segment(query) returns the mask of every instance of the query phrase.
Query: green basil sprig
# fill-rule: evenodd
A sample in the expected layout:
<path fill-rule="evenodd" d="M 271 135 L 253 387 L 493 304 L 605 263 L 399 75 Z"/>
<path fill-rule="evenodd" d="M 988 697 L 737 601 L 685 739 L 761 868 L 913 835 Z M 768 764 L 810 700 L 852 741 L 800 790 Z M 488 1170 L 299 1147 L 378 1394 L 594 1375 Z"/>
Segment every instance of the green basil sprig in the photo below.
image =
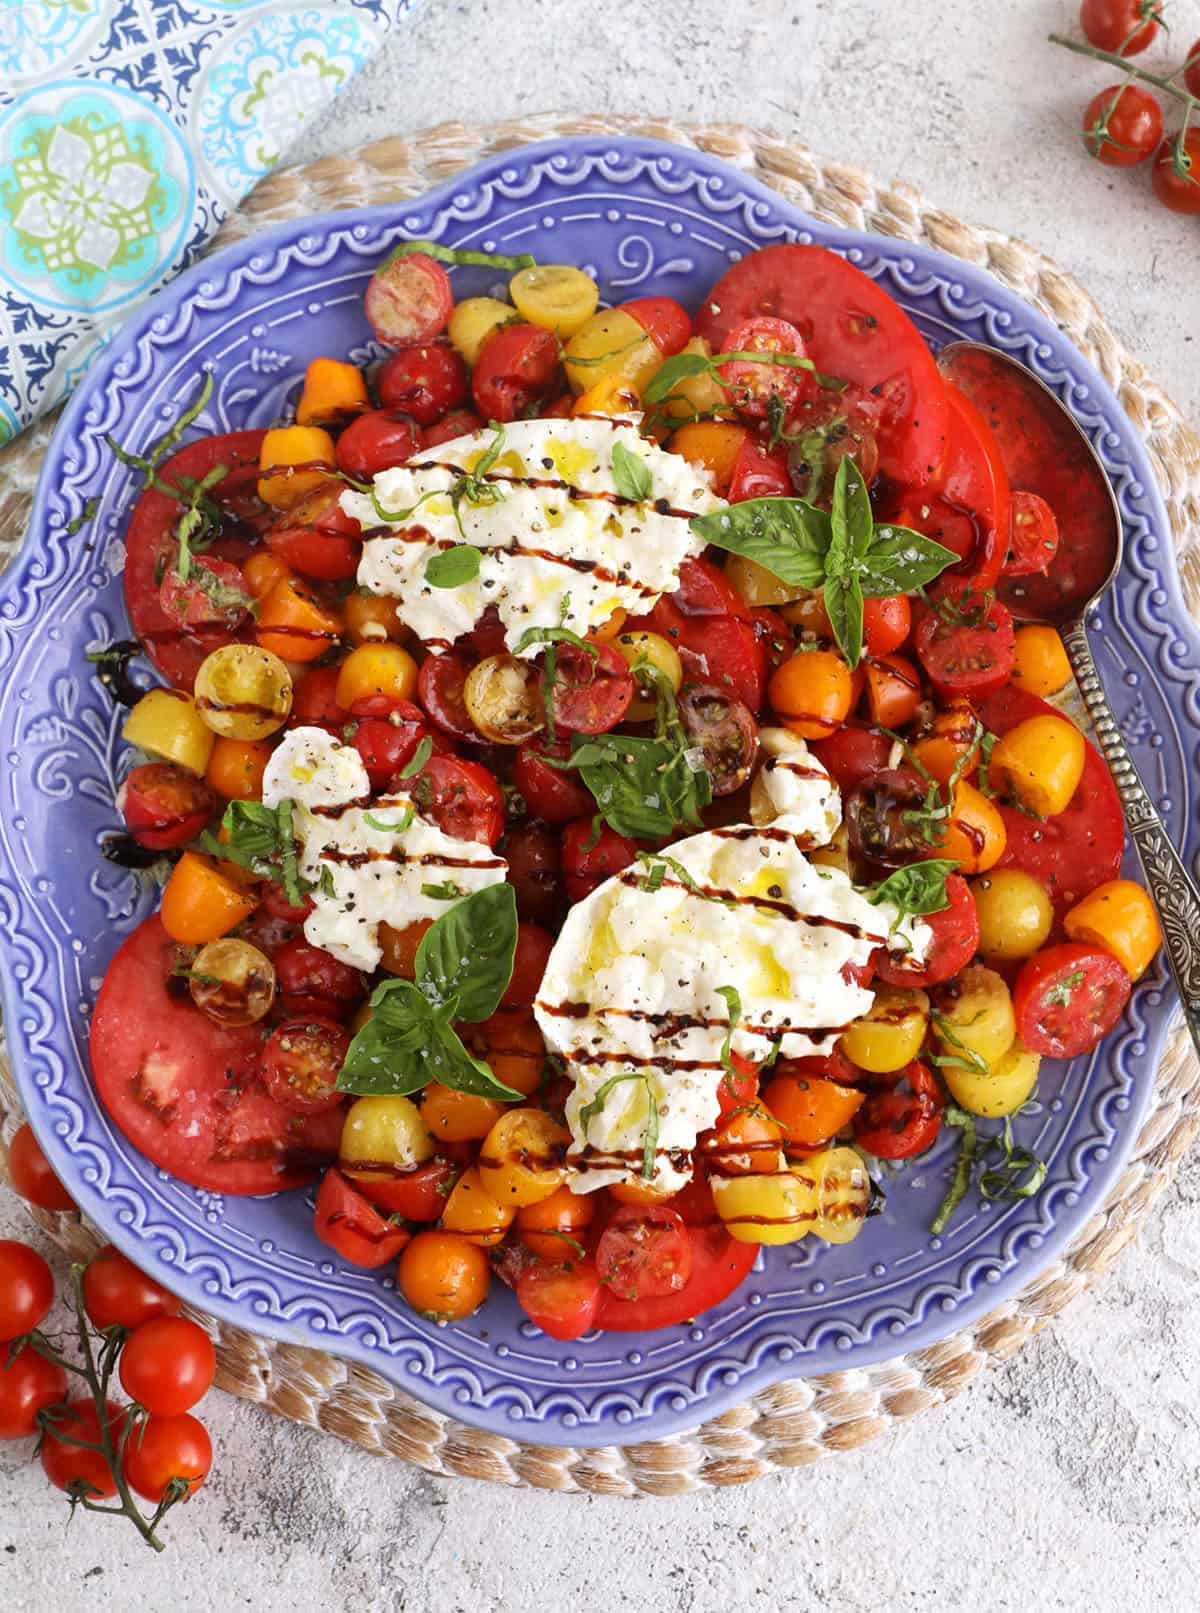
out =
<path fill-rule="evenodd" d="M 285 800 L 273 809 L 260 802 L 235 800 L 226 807 L 221 826 L 227 838 L 221 841 L 209 829 L 203 832 L 197 842 L 199 849 L 209 855 L 233 863 L 260 877 L 282 884 L 289 904 L 298 907 L 313 887 L 300 876 L 293 822 L 293 803 Z"/>
<path fill-rule="evenodd" d="M 465 1093 L 507 1101 L 518 1101 L 521 1095 L 497 1079 L 487 1064 L 471 1056 L 454 1027 L 453 1021 L 480 1021 L 493 1015 L 512 977 L 517 933 L 517 917 L 514 888 L 507 882 L 486 887 L 461 901 L 433 923 L 417 947 L 414 981 L 390 980 L 378 987 L 371 999 L 372 1016 L 350 1043 L 337 1084 L 340 1090 L 369 1095 L 410 1094 L 435 1081 Z"/>
<path fill-rule="evenodd" d="M 863 651 L 863 598 L 908 593 L 928 583 L 960 559 L 955 553 L 915 530 L 874 522 L 865 480 L 852 458 L 842 458 L 834 481 L 830 511 L 825 512 L 803 500 L 782 498 L 748 500 L 711 514 L 693 517 L 690 527 L 709 544 L 751 559 L 793 587 L 821 588 L 836 642 L 852 668 L 857 666 Z"/>
<path fill-rule="evenodd" d="M 492 268 L 511 273 L 536 266 L 536 259 L 530 254 L 505 255 L 462 248 L 449 248 L 432 241 L 419 239 L 404 242 L 394 248 L 375 271 L 377 275 L 383 273 L 397 261 L 405 256 L 418 254 L 455 266 L 475 266 Z"/>

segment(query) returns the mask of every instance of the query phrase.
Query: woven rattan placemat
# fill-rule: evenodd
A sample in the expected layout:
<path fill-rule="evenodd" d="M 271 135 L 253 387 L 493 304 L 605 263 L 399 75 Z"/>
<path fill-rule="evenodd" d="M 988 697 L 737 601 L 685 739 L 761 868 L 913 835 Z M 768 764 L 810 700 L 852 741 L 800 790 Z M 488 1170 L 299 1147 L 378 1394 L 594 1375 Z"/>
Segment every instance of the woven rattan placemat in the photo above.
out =
<path fill-rule="evenodd" d="M 684 1435 L 637 1445 L 583 1449 L 528 1445 L 473 1429 L 426 1409 L 377 1374 L 325 1353 L 278 1343 L 204 1317 L 218 1343 L 218 1385 L 283 1416 L 434 1472 L 562 1491 L 664 1495 L 747 1482 L 777 1467 L 792 1467 L 864 1445 L 896 1424 L 951 1399 L 989 1362 L 1006 1359 L 1112 1264 L 1200 1131 L 1196 1097 L 1200 1071 L 1185 1033 L 1178 1031 L 1167 1045 L 1152 1104 L 1128 1163 L 1101 1211 L 1090 1219 L 1064 1254 L 1014 1299 L 937 1345 L 873 1367 L 781 1383 Z M 558 134 L 638 134 L 701 148 L 753 175 L 817 218 L 927 244 L 980 266 L 1049 316 L 1101 371 L 1145 440 L 1166 500 L 1190 609 L 1200 618 L 1200 443 L 1168 398 L 1122 346 L 1085 290 L 1051 260 L 1017 239 L 964 222 L 929 205 L 907 184 L 880 185 L 858 170 L 820 159 L 803 147 L 742 126 L 682 127 L 669 122 L 547 115 L 485 127 L 448 124 L 270 175 L 220 231 L 217 247 L 279 221 L 318 212 L 411 198 L 495 152 Z M 43 450 L 54 424 L 48 419 L 0 452 L 0 565 L 10 559 L 24 528 Z M 100 1240 L 77 1216 L 34 1213 L 52 1237 L 74 1257 L 87 1257 Z M 0 1127 L 6 1140 L 20 1120 L 19 1106 L 5 1065 L 0 1068 Z"/>

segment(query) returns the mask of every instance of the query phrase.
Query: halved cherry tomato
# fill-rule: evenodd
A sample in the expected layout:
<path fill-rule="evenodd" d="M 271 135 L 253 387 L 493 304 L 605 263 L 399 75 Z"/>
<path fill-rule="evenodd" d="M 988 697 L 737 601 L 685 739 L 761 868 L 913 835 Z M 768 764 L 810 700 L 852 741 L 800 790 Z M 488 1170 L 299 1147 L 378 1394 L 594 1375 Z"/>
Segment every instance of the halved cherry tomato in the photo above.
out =
<path fill-rule="evenodd" d="M 332 477 L 329 482 L 313 490 L 281 514 L 266 531 L 265 540 L 268 547 L 291 567 L 308 577 L 324 580 L 345 580 L 355 576 L 361 552 L 361 529 L 359 523 L 341 509 L 342 484 Z"/>
<path fill-rule="evenodd" d="M 440 1217 L 450 1191 L 460 1170 L 448 1157 L 438 1156 L 419 1165 L 391 1170 L 386 1177 L 381 1176 L 377 1165 L 366 1174 L 377 1179 L 359 1179 L 359 1173 L 343 1162 L 339 1167 L 349 1180 L 371 1203 L 412 1222 L 433 1222 Z"/>
<path fill-rule="evenodd" d="M 372 276 L 364 295 L 364 312 L 377 338 L 388 348 L 430 342 L 445 329 L 453 306 L 453 294 L 448 275 L 440 264 L 423 253 L 411 253 L 383 263 Z"/>
<path fill-rule="evenodd" d="M 864 664 L 866 707 L 874 726 L 895 730 L 903 727 L 913 718 L 921 701 L 922 691 L 920 675 L 911 662 L 900 656 L 890 654 L 870 657 Z"/>
<path fill-rule="evenodd" d="M 601 1329 L 619 1331 L 652 1331 L 696 1318 L 721 1302 L 737 1288 L 753 1266 L 759 1246 L 732 1239 L 719 1222 L 707 1180 L 698 1177 L 672 1200 L 671 1209 L 682 1219 L 690 1246 L 691 1277 L 681 1289 L 652 1299 L 642 1294 L 635 1300 L 623 1300 L 606 1286 L 595 1322 Z"/>
<path fill-rule="evenodd" d="M 786 1076 L 821 1077 L 843 1086 L 856 1086 L 866 1078 L 866 1073 L 849 1059 L 840 1046 L 835 1045 L 829 1053 L 808 1055 L 794 1058 L 779 1058 L 772 1070 L 775 1076 Z"/>
<path fill-rule="evenodd" d="M 731 1055 L 731 1061 L 735 1067 L 736 1074 L 727 1070 L 723 1075 L 718 1087 L 718 1097 L 720 1105 L 720 1119 L 726 1119 L 735 1111 L 755 1101 L 758 1092 L 759 1066 L 735 1053 Z"/>
<path fill-rule="evenodd" d="M 445 340 L 401 348 L 390 355 L 383 363 L 376 379 L 376 387 L 383 409 L 405 413 L 421 427 L 430 426 L 441 416 L 462 403 L 467 391 L 467 373 L 462 358 Z"/>
<path fill-rule="evenodd" d="M 768 247 L 751 254 L 727 271 L 705 298 L 697 320 L 697 333 L 708 339 L 715 353 L 727 347 L 726 337 L 740 324 L 760 314 L 785 319 L 799 331 L 807 352 L 819 371 L 853 384 L 856 394 L 872 407 L 883 473 L 894 482 L 911 485 L 936 480 L 944 455 L 948 405 L 931 352 L 907 315 L 885 290 L 835 254 L 819 247 L 788 244 Z"/>
<path fill-rule="evenodd" d="M 1054 558 L 1059 545 L 1059 526 L 1054 512 L 1046 501 L 1033 492 L 1014 490 L 1011 496 L 1011 525 L 1008 551 L 1003 568 L 1004 575 L 1011 576 L 1044 573 Z"/>
<path fill-rule="evenodd" d="M 782 447 L 771 449 L 750 434 L 746 434 L 735 455 L 727 491 L 725 495 L 731 504 L 751 499 L 782 496 L 791 497 L 794 491 L 788 461 L 787 450 Z"/>
<path fill-rule="evenodd" d="M 417 693 L 422 706 L 439 728 L 457 739 L 477 740 L 479 736 L 467 710 L 464 695 L 465 680 L 476 662 L 474 658 L 460 650 L 451 650 L 444 653 L 428 655 L 421 664 L 418 676 Z"/>
<path fill-rule="evenodd" d="M 183 845 L 196 838 L 216 809 L 216 797 L 206 783 L 188 770 L 169 762 L 153 762 L 133 768 L 118 791 L 117 804 L 129 832 L 142 846 L 161 851 Z"/>
<path fill-rule="evenodd" d="M 753 713 L 760 711 L 764 694 L 766 661 L 764 649 L 751 622 L 730 616 L 685 618 L 676 645 L 687 677 L 718 687 Z"/>
<path fill-rule="evenodd" d="M 750 778 L 758 748 L 758 728 L 753 716 L 745 704 L 714 684 L 688 682 L 682 687 L 678 699 L 679 714 L 691 744 L 703 753 L 704 764 L 711 777 L 713 795 L 720 796 L 733 794 Z"/>
<path fill-rule="evenodd" d="M 182 578 L 174 561 L 165 568 L 159 591 L 159 603 L 163 612 L 175 626 L 184 631 L 221 630 L 231 635 L 250 615 L 253 602 L 244 574 L 232 561 L 208 554 L 199 554 L 192 558 L 187 581 Z"/>
<path fill-rule="evenodd" d="M 482 429 L 486 423 L 474 411 L 464 408 L 450 410 L 442 419 L 420 430 L 420 446 L 424 448 L 434 447 L 461 437 L 471 435 Z"/>
<path fill-rule="evenodd" d="M 958 696 L 975 699 L 1003 687 L 1011 672 L 1014 655 L 1014 632 L 1011 614 L 1001 602 L 971 595 L 960 604 L 950 599 L 934 606 L 919 607 L 914 638 L 917 654 L 937 696 L 946 701 Z"/>
<path fill-rule="evenodd" d="M 555 723 L 568 731 L 595 734 L 610 730 L 622 720 L 634 697 L 635 689 L 634 679 L 624 658 L 611 643 L 592 643 L 590 651 L 571 644 L 563 644 L 556 647 L 552 700 Z"/>
<path fill-rule="evenodd" d="M 384 1218 L 339 1169 L 333 1168 L 326 1171 L 317 1194 L 314 1215 L 314 1230 L 318 1238 L 351 1264 L 370 1269 L 385 1265 L 398 1256 L 410 1240 L 411 1234 L 406 1228 Z"/>
<path fill-rule="evenodd" d="M 763 1090 L 762 1101 L 784 1129 L 788 1145 L 803 1149 L 819 1147 L 844 1130 L 865 1102 L 865 1094 L 852 1086 L 844 1086 L 826 1077 L 785 1074 L 776 1074 Z"/>
<path fill-rule="evenodd" d="M 863 612 L 864 647 L 868 656 L 885 656 L 899 650 L 907 638 L 911 628 L 912 614 L 910 601 L 907 595 L 900 594 L 872 597 L 864 599 Z"/>
<path fill-rule="evenodd" d="M 622 1206 L 613 1212 L 599 1238 L 595 1258 L 601 1281 L 616 1298 L 629 1301 L 673 1295 L 686 1286 L 692 1270 L 692 1249 L 682 1217 L 666 1205 Z"/>
<path fill-rule="evenodd" d="M 811 370 L 796 365 L 772 363 L 770 356 L 805 357 L 805 346 L 799 331 L 786 320 L 767 316 L 758 316 L 738 326 L 726 336 L 722 351 L 760 353 L 764 355 L 764 362 L 736 359 L 720 365 L 719 372 L 731 403 L 749 419 L 764 419 L 771 399 L 775 399 L 785 411 L 790 411 L 814 386 Z"/>
<path fill-rule="evenodd" d="M 1079 943 L 1065 943 L 1045 948 L 1023 965 L 1014 986 L 1013 1003 L 1018 1035 L 1028 1050 L 1052 1058 L 1071 1058 L 1091 1050 L 1113 1028 L 1128 1002 L 1131 986 L 1129 975 L 1118 959 L 1106 951 Z"/>
<path fill-rule="evenodd" d="M 336 457 L 339 468 L 357 480 L 368 481 L 381 471 L 404 464 L 425 441 L 416 424 L 406 413 L 380 409 L 362 414 L 341 433 L 336 442 Z"/>
<path fill-rule="evenodd" d="M 780 615 L 770 607 L 761 606 L 752 608 L 752 627 L 765 656 L 765 674 L 768 680 L 793 651 L 794 643 L 790 628 Z"/>
<path fill-rule="evenodd" d="M 561 824 L 583 816 L 595 808 L 593 798 L 576 772 L 552 766 L 550 761 L 565 761 L 570 757 L 571 745 L 566 739 L 552 743 L 543 736 L 525 742 L 518 748 L 513 769 L 513 782 L 533 814 L 551 824 Z"/>
<path fill-rule="evenodd" d="M 290 1016 L 316 1016 L 341 1020 L 347 1018 L 365 998 L 366 990 L 359 972 L 303 938 L 297 938 L 279 950 L 273 959 L 282 1008 Z"/>
<path fill-rule="evenodd" d="M 563 868 L 568 898 L 573 904 L 581 901 L 607 879 L 634 862 L 637 850 L 636 842 L 618 834 L 607 825 L 600 825 L 598 834 L 590 817 L 567 823 L 562 832 Z"/>
<path fill-rule="evenodd" d="M 551 391 L 560 367 L 558 342 L 553 332 L 533 325 L 517 323 L 498 327 L 487 340 L 473 372 L 472 388 L 476 405 L 485 419 L 507 422 L 523 417 Z"/>
<path fill-rule="evenodd" d="M 686 310 L 676 300 L 665 297 L 647 297 L 629 301 L 620 305 L 621 311 L 636 320 L 651 338 L 665 358 L 674 356 L 686 345 L 692 334 L 692 321 Z"/>
<path fill-rule="evenodd" d="M 262 1078 L 271 1096 L 291 1111 L 305 1115 L 321 1114 L 338 1106 L 345 1095 L 336 1089 L 336 1082 L 350 1044 L 350 1034 L 342 1025 L 333 1020 L 309 1016 L 289 1019 L 272 1031 L 262 1051 Z"/>
<path fill-rule="evenodd" d="M 876 972 L 885 982 L 897 986 L 924 989 L 950 979 L 971 961 L 979 947 L 980 930 L 975 901 L 967 881 L 957 874 L 949 874 L 946 880 L 947 908 L 924 916 L 922 921 L 932 930 L 932 939 L 923 964 L 910 966 L 902 954 L 881 950 L 875 961 Z"/>
<path fill-rule="evenodd" d="M 943 1099 L 938 1083 L 926 1065 L 916 1060 L 899 1072 L 873 1080 L 865 1103 L 853 1117 L 854 1140 L 866 1151 L 882 1158 L 902 1159 L 924 1151 L 932 1145 L 940 1130 Z"/>
<path fill-rule="evenodd" d="M 515 1289 L 518 1302 L 531 1320 L 550 1337 L 563 1341 L 576 1339 L 594 1325 L 602 1294 L 600 1275 L 591 1260 L 559 1261 L 536 1259 L 521 1271 L 516 1280 Z"/>
<path fill-rule="evenodd" d="M 419 811 L 447 835 L 492 846 L 499 840 L 504 824 L 504 795 L 495 775 L 480 763 L 451 756 L 434 754 L 408 786 Z"/>
<path fill-rule="evenodd" d="M 430 732 L 423 713 L 410 702 L 385 696 L 365 698 L 354 703 L 349 721 L 353 726 L 351 743 L 360 755 L 372 786 L 376 790 L 386 790 L 411 759 L 421 741 Z"/>

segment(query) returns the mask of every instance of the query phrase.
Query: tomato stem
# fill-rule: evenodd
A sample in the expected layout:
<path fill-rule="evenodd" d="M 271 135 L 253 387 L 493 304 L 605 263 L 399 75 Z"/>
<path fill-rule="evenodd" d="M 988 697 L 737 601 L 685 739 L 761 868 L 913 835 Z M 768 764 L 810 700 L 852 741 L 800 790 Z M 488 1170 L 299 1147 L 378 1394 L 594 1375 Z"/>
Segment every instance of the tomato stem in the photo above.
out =
<path fill-rule="evenodd" d="M 1176 73 L 1168 76 L 1153 73 L 1133 63 L 1115 52 L 1106 51 L 1086 43 L 1052 33 L 1048 37 L 1049 41 L 1074 53 L 1111 64 L 1119 69 L 1129 77 L 1151 84 L 1185 104 L 1190 113 L 1200 106 L 1200 100 L 1173 82 Z"/>

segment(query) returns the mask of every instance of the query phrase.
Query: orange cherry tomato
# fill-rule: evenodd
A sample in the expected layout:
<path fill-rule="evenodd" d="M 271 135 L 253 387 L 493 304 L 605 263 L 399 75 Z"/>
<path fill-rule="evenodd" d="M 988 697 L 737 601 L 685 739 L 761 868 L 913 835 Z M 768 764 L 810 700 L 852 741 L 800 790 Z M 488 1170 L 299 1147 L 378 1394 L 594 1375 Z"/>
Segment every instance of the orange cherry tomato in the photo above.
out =
<path fill-rule="evenodd" d="M 992 801 L 963 778 L 955 787 L 950 814 L 941 843 L 931 852 L 932 856 L 955 860 L 959 865 L 957 872 L 963 875 L 982 873 L 994 866 L 1004 854 L 1007 842 L 1007 832 L 1003 817 Z"/>
<path fill-rule="evenodd" d="M 936 712 L 930 725 L 911 746 L 914 762 L 939 783 L 946 786 L 956 773 L 961 777 L 973 775 L 978 768 L 979 742 L 984 730 L 968 701 L 963 700 L 952 703 Z M 964 765 L 964 757 L 972 758 Z"/>
<path fill-rule="evenodd" d="M 792 731 L 806 739 L 825 739 L 843 723 L 851 710 L 854 688 L 854 680 L 847 662 L 833 650 L 799 650 L 780 666 L 769 681 L 769 701 Z"/>
<path fill-rule="evenodd" d="M 560 1261 L 582 1258 L 587 1232 L 595 1216 L 595 1196 L 575 1194 L 565 1184 L 547 1198 L 522 1208 L 516 1214 L 516 1229 L 522 1243 L 535 1254 L 551 1260 Z"/>
<path fill-rule="evenodd" d="M 796 1075 L 784 1073 L 770 1081 L 762 1095 L 765 1104 L 783 1128 L 789 1150 L 820 1147 L 846 1128 L 865 1100 L 865 1093 L 825 1077 Z"/>
<path fill-rule="evenodd" d="M 874 726 L 896 730 L 907 724 L 915 714 L 922 698 L 920 674 L 912 663 L 901 656 L 888 654 L 869 659 L 863 663 L 868 714 Z"/>
<path fill-rule="evenodd" d="M 1153 904 L 1144 888 L 1132 881 L 1115 879 L 1098 886 L 1067 912 L 1063 922 L 1067 936 L 1073 941 L 1097 945 L 1114 955 L 1133 979 L 1139 978 L 1154 960 L 1162 940 L 1160 925 Z"/>
<path fill-rule="evenodd" d="M 211 753 L 206 774 L 206 781 L 215 792 L 229 800 L 256 800 L 261 798 L 263 776 L 274 747 L 266 741 L 249 741 L 218 737 Z"/>
<path fill-rule="evenodd" d="M 160 916 L 164 928 L 171 939 L 185 945 L 204 945 L 225 935 L 250 916 L 259 904 L 257 889 L 238 884 L 211 859 L 192 852 L 184 852 L 164 887 Z"/>
<path fill-rule="evenodd" d="M 418 1312 L 438 1320 L 461 1320 L 477 1310 L 486 1297 L 490 1281 L 490 1268 L 485 1250 L 453 1233 L 440 1230 L 427 1230 L 417 1234 L 401 1255 L 398 1265 L 397 1282 L 403 1297 Z"/>
<path fill-rule="evenodd" d="M 756 1102 L 736 1109 L 720 1123 L 702 1145 L 703 1156 L 710 1170 L 722 1176 L 772 1174 L 782 1169 L 784 1133 L 779 1121 Z"/>
<path fill-rule="evenodd" d="M 728 492 L 738 454 L 749 435 L 745 427 L 721 421 L 698 421 L 687 423 L 676 430 L 670 440 L 671 451 L 679 454 L 693 465 L 708 471 L 712 478 L 713 490 L 721 497 Z"/>
<path fill-rule="evenodd" d="M 316 660 L 339 642 L 343 628 L 339 616 L 324 605 L 314 590 L 298 578 L 289 575 L 276 583 L 262 602 L 256 628 L 256 637 L 260 645 L 287 661 L 304 662 Z"/>

